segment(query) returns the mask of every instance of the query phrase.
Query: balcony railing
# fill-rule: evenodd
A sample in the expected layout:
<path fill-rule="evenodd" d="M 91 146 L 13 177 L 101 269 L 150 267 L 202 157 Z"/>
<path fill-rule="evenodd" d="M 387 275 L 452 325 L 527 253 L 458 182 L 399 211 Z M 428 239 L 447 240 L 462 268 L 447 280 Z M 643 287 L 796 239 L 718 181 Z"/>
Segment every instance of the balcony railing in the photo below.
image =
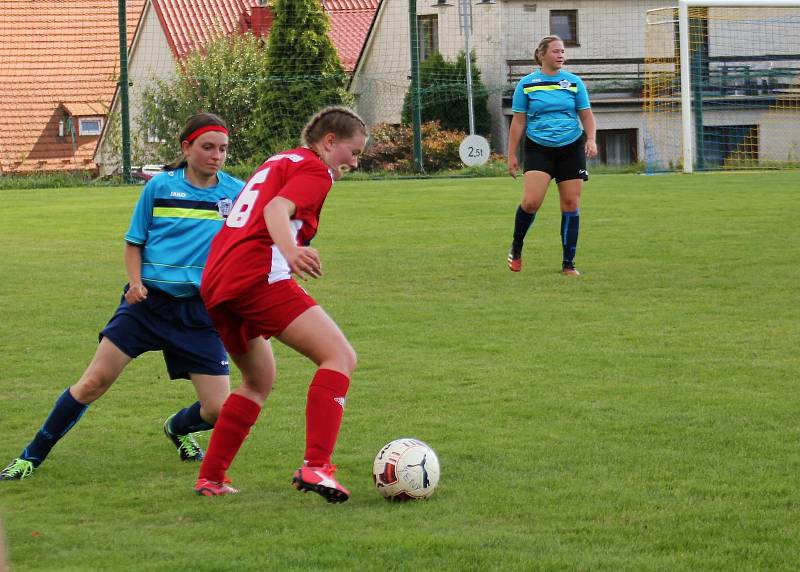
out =
<path fill-rule="evenodd" d="M 757 99 L 800 98 L 800 55 L 784 55 L 768 60 L 771 56 L 725 58 L 721 57 L 709 58 L 700 73 L 693 73 L 692 82 L 701 79 L 701 91 L 704 98 L 744 98 Z M 644 98 L 649 83 L 651 90 L 646 97 L 680 97 L 680 76 L 678 63 L 673 59 L 647 60 L 640 58 L 623 58 L 619 59 L 574 59 L 568 61 L 567 69 L 582 78 L 593 101 L 604 101 L 617 103 L 640 101 Z M 509 99 L 519 80 L 537 67 L 533 60 L 506 60 L 508 85 L 504 95 Z M 782 65 L 774 66 L 776 60 Z"/>

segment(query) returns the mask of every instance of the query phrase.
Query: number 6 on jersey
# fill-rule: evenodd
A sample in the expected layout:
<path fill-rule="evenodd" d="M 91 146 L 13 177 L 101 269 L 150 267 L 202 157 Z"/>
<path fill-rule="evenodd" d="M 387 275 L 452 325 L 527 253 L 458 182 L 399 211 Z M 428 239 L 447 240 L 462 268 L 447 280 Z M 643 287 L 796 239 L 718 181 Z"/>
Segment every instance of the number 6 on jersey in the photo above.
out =
<path fill-rule="evenodd" d="M 256 185 L 263 183 L 269 175 L 270 167 L 258 172 L 250 179 L 237 198 L 226 220 L 226 226 L 234 228 L 240 228 L 245 226 L 252 212 L 252 205 L 254 205 L 257 199 L 259 191 L 252 188 Z"/>

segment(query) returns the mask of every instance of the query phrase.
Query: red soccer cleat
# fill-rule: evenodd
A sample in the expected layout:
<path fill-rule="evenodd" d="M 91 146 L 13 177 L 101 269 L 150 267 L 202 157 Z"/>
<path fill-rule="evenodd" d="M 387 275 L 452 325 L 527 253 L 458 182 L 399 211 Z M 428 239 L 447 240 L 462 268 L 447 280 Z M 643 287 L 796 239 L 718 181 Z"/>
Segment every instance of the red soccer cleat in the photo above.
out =
<path fill-rule="evenodd" d="M 334 476 L 336 469 L 336 465 L 324 465 L 320 467 L 310 467 L 304 465 L 296 470 L 292 479 L 292 484 L 297 490 L 305 492 L 312 491 L 322 496 L 330 503 L 339 503 L 347 501 L 350 495 L 349 491 L 338 482 Z"/>
<path fill-rule="evenodd" d="M 202 479 L 198 479 L 194 487 L 194 491 L 197 495 L 210 497 L 213 496 L 222 496 L 232 494 L 237 494 L 239 490 L 229 485 L 230 480 L 226 478 L 224 482 L 220 483 L 201 478 Z"/>
<path fill-rule="evenodd" d="M 522 265 L 522 246 L 512 242 L 507 258 L 508 268 L 513 272 L 520 272 Z"/>

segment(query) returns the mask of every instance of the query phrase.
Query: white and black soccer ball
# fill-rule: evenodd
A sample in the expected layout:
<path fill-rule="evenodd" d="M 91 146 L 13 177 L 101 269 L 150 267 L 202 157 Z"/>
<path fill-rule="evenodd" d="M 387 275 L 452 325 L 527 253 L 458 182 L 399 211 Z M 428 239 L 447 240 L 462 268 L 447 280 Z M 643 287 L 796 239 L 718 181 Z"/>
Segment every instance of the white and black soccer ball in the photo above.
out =
<path fill-rule="evenodd" d="M 411 438 L 400 438 L 392 441 L 385 445 L 377 454 L 373 466 L 373 478 L 376 486 L 381 495 L 392 501 L 402 501 L 423 499 L 432 496 L 438 484 L 440 475 L 440 465 L 436 454 L 427 444 L 419 440 Z"/>

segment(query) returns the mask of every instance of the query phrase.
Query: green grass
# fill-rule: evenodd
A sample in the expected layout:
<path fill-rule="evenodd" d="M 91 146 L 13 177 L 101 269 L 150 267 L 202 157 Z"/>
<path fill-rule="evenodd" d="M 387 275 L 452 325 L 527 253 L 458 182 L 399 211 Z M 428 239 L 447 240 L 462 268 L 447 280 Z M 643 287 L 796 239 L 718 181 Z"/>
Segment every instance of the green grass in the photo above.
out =
<path fill-rule="evenodd" d="M 6 175 L 0 176 L 0 190 L 21 190 L 47 188 L 58 188 L 73 187 L 89 185 L 92 178 L 91 174 L 87 172 L 77 172 L 73 173 L 65 172 L 64 173 L 36 174 L 31 174 L 22 176 Z"/>
<path fill-rule="evenodd" d="M 337 507 L 289 488 L 290 474 L 302 457 L 304 395 L 314 368 L 279 346 L 277 388 L 230 472 L 242 493 L 234 498 L 202 499 L 190 493 L 197 467 L 180 463 L 160 429 L 165 417 L 194 398 L 190 383 L 168 381 L 159 355 L 151 353 L 134 361 L 110 392 L 95 404 L 30 480 L 0 484 L 0 505 L 14 570 L 236 570 L 795 570 L 800 569 L 799 419 L 800 172 L 656 176 L 597 175 L 585 186 L 578 266 L 584 274 L 576 280 L 560 276 L 558 196 L 552 188 L 527 241 L 522 274 L 510 274 L 504 264 L 521 183 L 510 178 L 342 182 L 331 191 L 315 245 L 322 254 L 325 276 L 307 287 L 345 331 L 360 355 L 335 460 L 353 499 Z M 0 239 L 0 463 L 16 456 L 46 416 L 56 396 L 79 376 L 95 349 L 96 333 L 110 317 L 124 279 L 121 238 L 140 188 L 41 190 L 5 195 Z M 403 505 L 386 504 L 373 489 L 370 472 L 374 455 L 385 442 L 402 435 L 424 439 L 436 449 L 443 469 L 439 490 L 429 501 Z"/>

